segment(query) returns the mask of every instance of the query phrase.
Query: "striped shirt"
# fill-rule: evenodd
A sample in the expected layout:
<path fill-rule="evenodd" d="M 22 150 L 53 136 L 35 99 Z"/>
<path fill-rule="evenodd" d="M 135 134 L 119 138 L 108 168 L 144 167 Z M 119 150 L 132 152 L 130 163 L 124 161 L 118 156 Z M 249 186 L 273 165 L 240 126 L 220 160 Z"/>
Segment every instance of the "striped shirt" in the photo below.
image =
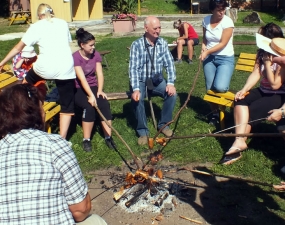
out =
<path fill-rule="evenodd" d="M 83 177 L 75 156 L 67 141 L 63 139 L 58 135 L 50 134 L 37 130 L 31 129 L 25 129 L 15 134 L 9 134 L 0 140 L 0 169 L 1 173 L 0 178 L 0 224 L 6 225 L 33 224 L 46 225 L 64 224 L 68 225 L 75 224 L 73 217 L 68 207 L 69 205 L 79 203 L 85 199 L 88 189 L 87 185 Z"/>
<path fill-rule="evenodd" d="M 156 74 L 163 76 L 163 68 L 165 68 L 168 77 L 167 80 L 167 84 L 174 85 L 176 77 L 176 72 L 173 58 L 169 50 L 167 42 L 163 38 L 159 37 L 156 42 L 154 60 L 154 70 L 151 75 L 150 75 L 151 71 L 151 61 L 146 48 L 147 45 L 149 51 L 152 58 L 153 54 L 154 47 L 150 45 L 147 39 L 146 39 L 146 47 L 144 42 L 144 37 L 141 37 L 132 43 L 130 52 L 129 69 L 129 75 L 130 81 L 133 91 L 139 90 L 139 82 L 144 82 L 148 76 L 152 76 Z M 148 71 L 148 75 L 146 74 Z"/>

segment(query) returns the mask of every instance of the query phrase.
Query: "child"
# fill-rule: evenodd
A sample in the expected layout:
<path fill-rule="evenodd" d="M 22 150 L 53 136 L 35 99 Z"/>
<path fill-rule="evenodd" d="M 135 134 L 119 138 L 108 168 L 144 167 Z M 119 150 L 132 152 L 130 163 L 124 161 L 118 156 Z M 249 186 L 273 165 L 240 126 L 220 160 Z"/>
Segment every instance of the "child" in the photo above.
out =
<path fill-rule="evenodd" d="M 25 46 L 21 52 L 14 56 L 13 61 L 12 59 L 14 73 L 16 77 L 20 80 L 23 80 L 27 73 L 32 67 L 33 63 L 37 60 L 37 55 L 32 46 Z"/>

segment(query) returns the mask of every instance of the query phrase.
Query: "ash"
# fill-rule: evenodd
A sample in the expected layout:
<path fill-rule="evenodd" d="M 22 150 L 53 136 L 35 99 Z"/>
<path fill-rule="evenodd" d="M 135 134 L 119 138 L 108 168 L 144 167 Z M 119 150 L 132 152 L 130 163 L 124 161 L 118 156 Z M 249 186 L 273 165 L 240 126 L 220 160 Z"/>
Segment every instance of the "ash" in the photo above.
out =
<path fill-rule="evenodd" d="M 163 212 L 164 213 L 174 211 L 175 205 L 173 204 L 177 202 L 175 195 L 173 195 L 173 187 L 176 185 L 170 184 L 166 184 L 155 187 L 152 186 L 150 189 L 146 189 L 143 193 L 138 196 L 139 191 L 144 189 L 145 185 L 141 184 L 137 184 L 124 192 L 127 197 L 123 197 L 119 200 L 118 205 L 123 209 L 130 213 L 139 212 L 146 212 L 159 213 Z M 130 200 L 137 197 L 138 199 L 128 207 L 126 206 Z"/>

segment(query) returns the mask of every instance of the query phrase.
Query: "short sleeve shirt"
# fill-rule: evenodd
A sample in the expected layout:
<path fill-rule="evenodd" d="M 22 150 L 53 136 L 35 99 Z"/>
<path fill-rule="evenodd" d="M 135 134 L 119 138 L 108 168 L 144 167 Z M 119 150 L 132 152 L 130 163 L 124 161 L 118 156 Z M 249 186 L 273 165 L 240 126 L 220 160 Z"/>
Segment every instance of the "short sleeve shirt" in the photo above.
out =
<path fill-rule="evenodd" d="M 96 70 L 96 63 L 98 62 L 102 62 L 102 59 L 100 54 L 96 51 L 92 54 L 90 59 L 84 59 L 81 55 L 79 51 L 77 51 L 73 53 L 74 66 L 81 66 L 82 69 L 84 73 L 89 86 L 98 86 L 98 82 L 95 74 Z M 76 88 L 81 88 L 80 80 L 77 77 L 75 81 Z"/>
<path fill-rule="evenodd" d="M 40 20 L 30 26 L 26 33 L 23 35 L 22 41 L 28 46 L 32 46 L 36 44 L 39 46 L 39 53 L 37 61 L 33 64 L 33 69 L 36 73 L 36 74 L 45 79 L 58 79 L 60 80 L 75 79 L 75 73 L 74 69 L 71 49 L 69 45 L 71 38 L 68 25 L 66 21 L 56 18 L 52 18 L 50 21 L 45 19 Z"/>
<path fill-rule="evenodd" d="M 67 206 L 82 202 L 86 196 L 88 189 L 87 185 L 83 177 L 74 153 L 66 141 L 58 135 L 46 133 L 38 130 L 30 129 L 25 129 L 15 134 L 9 134 L 0 140 L 0 167 L 1 171 L 0 178 L 0 224 L 6 225 L 19 224 L 42 224 L 53 225 L 57 224 L 68 225 L 75 224 L 73 217 Z"/>
<path fill-rule="evenodd" d="M 210 23 L 211 17 L 211 15 L 205 17 L 202 23 L 202 26 L 206 29 L 205 36 L 207 43 L 206 48 L 209 49 L 215 46 L 220 42 L 222 35 L 224 29 L 230 28 L 234 28 L 234 24 L 231 18 L 225 15 L 218 25 L 214 28 L 212 28 Z M 234 55 L 233 40 L 233 34 L 226 46 L 222 49 L 216 52 L 212 53 L 212 55 L 230 56 Z"/>

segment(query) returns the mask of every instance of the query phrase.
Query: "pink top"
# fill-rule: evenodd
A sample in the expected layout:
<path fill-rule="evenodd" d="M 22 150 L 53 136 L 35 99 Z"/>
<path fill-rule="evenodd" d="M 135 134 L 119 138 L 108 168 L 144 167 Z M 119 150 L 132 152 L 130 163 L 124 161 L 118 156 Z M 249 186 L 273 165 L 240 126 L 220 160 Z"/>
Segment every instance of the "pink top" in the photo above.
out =
<path fill-rule="evenodd" d="M 75 66 L 81 66 L 84 73 L 89 86 L 98 86 L 98 83 L 97 78 L 95 74 L 96 70 L 96 63 L 98 62 L 102 62 L 102 59 L 100 54 L 96 51 L 94 51 L 94 52 L 90 59 L 84 59 L 79 52 L 79 50 L 73 53 L 74 65 Z M 82 88 L 80 82 L 80 81 L 77 77 L 75 81 L 76 88 Z"/>

